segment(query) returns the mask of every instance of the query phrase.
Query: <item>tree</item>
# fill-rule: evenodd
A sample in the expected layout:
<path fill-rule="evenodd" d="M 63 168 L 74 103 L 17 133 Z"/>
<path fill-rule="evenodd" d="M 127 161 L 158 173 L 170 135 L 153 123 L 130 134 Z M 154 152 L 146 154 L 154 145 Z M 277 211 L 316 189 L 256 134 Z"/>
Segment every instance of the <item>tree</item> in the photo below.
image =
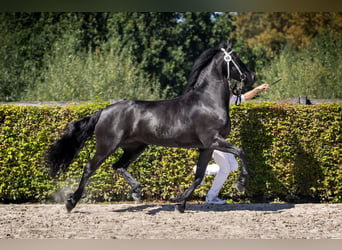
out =
<path fill-rule="evenodd" d="M 75 15 L 68 13 L 2 13 L 0 16 L 0 100 L 9 101 L 13 101 L 18 100 L 20 96 L 28 87 L 32 87 L 32 85 L 39 76 L 45 55 L 50 52 L 50 49 L 56 39 L 64 35 L 67 29 L 74 34 L 77 32 L 79 23 Z"/>
<path fill-rule="evenodd" d="M 301 51 L 297 51 L 293 48 L 287 48 L 283 50 L 277 58 L 273 60 L 269 67 L 262 69 L 260 73 L 263 75 L 264 80 L 270 82 L 274 80 L 277 75 L 284 79 L 272 87 L 268 91 L 263 93 L 261 97 L 269 100 L 286 99 L 301 96 L 306 96 L 310 99 L 315 99 L 342 98 L 342 92 L 340 84 L 342 81 L 342 48 L 341 37 L 328 32 L 323 32 L 318 35 Z"/>
<path fill-rule="evenodd" d="M 263 77 L 261 71 L 265 68 L 269 68 L 271 63 L 278 58 L 284 49 L 292 48 L 292 54 L 302 50 L 317 36 L 327 30 L 332 36 L 341 36 L 340 32 L 342 25 L 342 13 L 332 12 L 268 12 L 249 12 L 247 13 L 238 13 L 233 23 L 236 28 L 235 35 L 237 41 L 237 45 L 242 51 L 242 59 L 248 62 L 248 66 L 255 72 L 258 80 Z"/>
<path fill-rule="evenodd" d="M 184 12 L 186 13 L 172 12 L 160 13 L 150 12 L 148 13 L 116 13 L 109 19 L 108 29 L 110 30 L 108 41 L 113 37 L 118 38 L 121 42 L 121 49 L 130 49 L 137 63 L 148 73 L 159 80 L 162 89 L 169 88 L 169 96 L 179 95 L 183 90 L 194 61 L 202 52 L 210 46 L 228 37 L 231 26 L 225 26 L 221 23 L 229 23 L 229 19 L 232 15 L 224 14 Z"/>
<path fill-rule="evenodd" d="M 112 50 L 116 50 L 115 55 L 126 55 L 133 63 L 126 64 L 143 71 L 142 75 L 157 80 L 160 84 L 160 88 L 163 93 L 167 90 L 167 96 L 172 97 L 180 94 L 183 90 L 192 66 L 197 57 L 206 49 L 228 38 L 232 32 L 232 21 L 234 16 L 228 13 L 196 12 L 186 12 L 104 13 L 86 13 L 5 13 L 0 15 L 0 100 L 11 101 L 19 100 L 27 91 L 36 88 L 35 83 L 42 83 L 41 78 L 46 76 L 47 66 L 58 70 L 58 65 L 51 65 L 52 60 L 56 63 L 56 50 L 63 48 L 69 51 L 62 51 L 61 55 L 77 56 L 88 52 L 103 56 Z M 62 57 L 58 57 L 62 69 L 64 67 Z M 63 46 L 62 41 L 66 41 L 68 46 Z M 39 88 L 45 85 L 39 84 Z"/>
<path fill-rule="evenodd" d="M 246 13 L 238 14 L 234 23 L 236 27 L 236 34 L 239 39 L 246 39 L 247 45 L 250 47 L 261 47 L 265 49 L 269 55 L 279 54 L 284 45 L 288 44 L 297 49 L 302 49 L 316 36 L 324 30 L 328 30 L 334 33 L 340 33 L 342 26 L 342 13 L 334 12 L 265 12 L 261 13 L 257 12 Z"/>

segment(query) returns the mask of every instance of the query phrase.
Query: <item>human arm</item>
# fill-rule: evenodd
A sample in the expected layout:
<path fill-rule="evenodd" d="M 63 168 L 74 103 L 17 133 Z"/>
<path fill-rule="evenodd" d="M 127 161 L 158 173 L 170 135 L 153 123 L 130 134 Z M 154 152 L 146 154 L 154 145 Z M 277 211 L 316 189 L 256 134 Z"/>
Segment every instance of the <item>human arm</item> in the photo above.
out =
<path fill-rule="evenodd" d="M 268 89 L 269 88 L 269 84 L 266 83 L 262 84 L 249 91 L 242 95 L 245 97 L 245 100 L 250 100 L 254 97 L 259 93 Z"/>

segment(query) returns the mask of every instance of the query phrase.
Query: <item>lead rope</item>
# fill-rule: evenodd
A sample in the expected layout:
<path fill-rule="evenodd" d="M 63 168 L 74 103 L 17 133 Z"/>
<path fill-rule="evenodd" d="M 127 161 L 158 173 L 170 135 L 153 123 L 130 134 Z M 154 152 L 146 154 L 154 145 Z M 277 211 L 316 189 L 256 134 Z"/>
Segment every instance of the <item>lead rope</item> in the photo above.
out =
<path fill-rule="evenodd" d="M 227 52 L 224 48 L 221 48 L 225 55 L 224 56 L 224 60 L 226 61 L 227 65 L 227 79 L 230 86 L 230 72 L 229 63 L 232 62 L 239 73 L 240 74 L 241 82 L 243 82 L 245 78 L 245 75 L 243 74 L 242 73 L 235 61 L 232 59 L 231 54 L 233 51 Z M 241 88 L 238 88 L 236 83 L 232 89 L 232 93 L 237 96 L 237 98 L 235 102 L 235 105 L 239 106 L 241 103 Z"/>
<path fill-rule="evenodd" d="M 238 106 L 241 104 L 241 90 L 238 91 L 240 92 L 236 95 L 237 97 L 237 98 L 235 102 L 235 105 Z"/>
<path fill-rule="evenodd" d="M 232 89 L 231 87 L 231 90 L 234 96 L 235 95 L 237 97 L 235 101 L 235 105 L 239 106 L 241 103 L 241 98 L 242 94 L 241 93 L 241 89 L 237 87 L 238 83 L 235 83 L 233 87 Z M 228 79 L 228 83 L 230 87 L 232 85 L 230 81 Z"/>

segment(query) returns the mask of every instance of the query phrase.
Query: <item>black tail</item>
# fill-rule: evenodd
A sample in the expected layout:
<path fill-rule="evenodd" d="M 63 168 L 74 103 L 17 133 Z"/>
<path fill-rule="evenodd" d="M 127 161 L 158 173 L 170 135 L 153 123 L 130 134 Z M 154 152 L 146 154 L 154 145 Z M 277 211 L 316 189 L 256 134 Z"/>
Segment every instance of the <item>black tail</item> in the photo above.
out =
<path fill-rule="evenodd" d="M 99 119 L 101 112 L 100 110 L 91 116 L 86 117 L 74 122 L 69 124 L 66 133 L 59 139 L 55 143 L 51 145 L 46 154 L 45 159 L 49 174 L 52 178 L 55 178 L 60 168 L 66 171 L 69 165 L 85 144 L 86 141 L 91 137 L 94 132 L 95 127 Z"/>

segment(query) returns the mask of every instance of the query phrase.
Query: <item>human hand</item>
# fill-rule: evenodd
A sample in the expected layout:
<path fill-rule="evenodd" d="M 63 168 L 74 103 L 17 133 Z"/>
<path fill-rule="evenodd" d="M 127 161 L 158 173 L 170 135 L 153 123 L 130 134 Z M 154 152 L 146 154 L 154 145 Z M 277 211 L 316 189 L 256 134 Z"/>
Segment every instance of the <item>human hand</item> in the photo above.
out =
<path fill-rule="evenodd" d="M 255 89 L 259 91 L 257 92 L 259 92 L 269 89 L 269 84 L 265 83 L 263 84 L 262 84 L 256 87 Z"/>

